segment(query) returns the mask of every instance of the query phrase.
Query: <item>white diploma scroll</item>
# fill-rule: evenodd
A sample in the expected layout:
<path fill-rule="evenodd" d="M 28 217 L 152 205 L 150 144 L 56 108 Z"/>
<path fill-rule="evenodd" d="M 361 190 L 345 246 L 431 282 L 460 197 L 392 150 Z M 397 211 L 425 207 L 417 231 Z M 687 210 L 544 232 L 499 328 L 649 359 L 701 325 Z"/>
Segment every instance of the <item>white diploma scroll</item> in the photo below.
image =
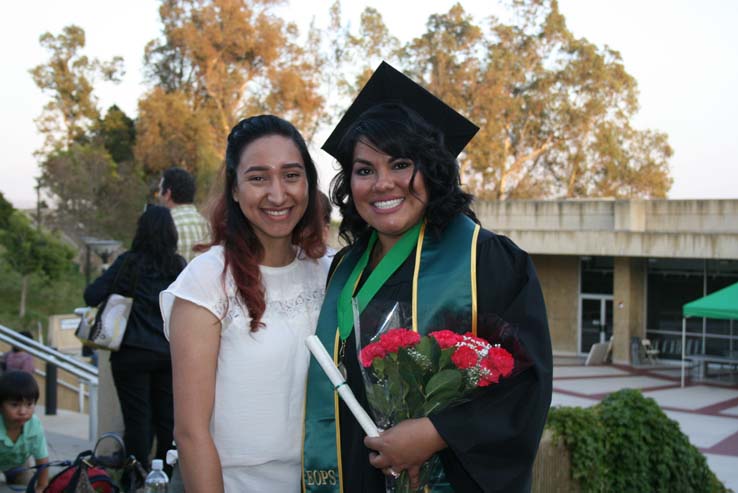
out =
<path fill-rule="evenodd" d="M 372 419 L 356 399 L 353 393 L 322 343 L 315 334 L 306 338 L 305 343 L 308 348 L 330 380 L 336 390 L 368 437 L 375 437 L 379 436 L 379 431 Z"/>

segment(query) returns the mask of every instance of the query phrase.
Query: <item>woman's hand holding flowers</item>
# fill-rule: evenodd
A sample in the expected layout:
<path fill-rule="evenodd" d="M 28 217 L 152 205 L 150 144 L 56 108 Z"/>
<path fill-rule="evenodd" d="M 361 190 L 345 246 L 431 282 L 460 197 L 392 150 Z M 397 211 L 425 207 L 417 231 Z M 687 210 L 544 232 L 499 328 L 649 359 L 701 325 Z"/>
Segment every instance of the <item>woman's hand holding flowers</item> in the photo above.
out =
<path fill-rule="evenodd" d="M 437 479 L 441 465 L 439 457 L 433 455 L 447 446 L 428 416 L 441 412 L 446 408 L 473 398 L 473 394 L 512 375 L 516 365 L 515 358 L 504 348 L 469 332 L 461 334 L 450 330 L 435 331 L 423 336 L 410 329 L 397 327 L 381 331 L 372 337 L 372 341 L 359 350 L 359 359 L 364 375 L 367 397 L 378 425 L 386 430 L 377 437 L 364 439 L 365 446 L 377 452 L 370 454 L 370 464 L 395 480 L 392 491 L 406 493 Z"/>
<path fill-rule="evenodd" d="M 428 417 L 405 420 L 381 433 L 379 437 L 366 437 L 363 444 L 377 452 L 370 453 L 369 461 L 374 467 L 383 470 L 384 474 L 390 476 L 407 470 L 411 487 L 415 488 L 419 486 L 420 480 L 420 467 L 435 453 L 446 448 L 446 444 Z"/>

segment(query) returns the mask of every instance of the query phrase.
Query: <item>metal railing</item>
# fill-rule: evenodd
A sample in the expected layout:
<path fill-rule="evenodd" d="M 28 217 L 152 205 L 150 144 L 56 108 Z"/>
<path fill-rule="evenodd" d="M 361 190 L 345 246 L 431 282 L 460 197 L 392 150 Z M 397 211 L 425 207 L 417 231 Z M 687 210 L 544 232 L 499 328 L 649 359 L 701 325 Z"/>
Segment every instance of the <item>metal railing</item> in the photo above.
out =
<path fill-rule="evenodd" d="M 22 335 L 14 330 L 0 324 L 0 340 L 17 347 L 46 362 L 66 371 L 88 386 L 89 404 L 89 438 L 92 443 L 95 439 L 97 432 L 98 408 L 97 398 L 98 394 L 98 369 L 94 366 L 79 360 Z M 82 402 L 83 396 L 79 400 Z"/>

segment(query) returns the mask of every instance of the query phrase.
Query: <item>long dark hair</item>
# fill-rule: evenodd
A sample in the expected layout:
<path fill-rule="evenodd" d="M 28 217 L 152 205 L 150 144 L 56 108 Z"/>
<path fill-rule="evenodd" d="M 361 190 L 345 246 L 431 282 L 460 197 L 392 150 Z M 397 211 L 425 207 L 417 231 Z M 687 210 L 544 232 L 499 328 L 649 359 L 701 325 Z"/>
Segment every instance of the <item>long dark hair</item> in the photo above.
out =
<path fill-rule="evenodd" d="M 143 214 L 139 217 L 136 232 L 132 242 L 131 251 L 150 267 L 168 276 L 176 276 L 182 269 L 184 265 L 184 259 L 176 254 L 178 237 L 177 231 L 169 209 L 165 207 L 149 204 Z"/>
<path fill-rule="evenodd" d="M 417 113 L 401 104 L 385 103 L 373 107 L 363 113 L 346 133 L 340 142 L 337 157 L 341 169 L 331 182 L 331 198 L 339 208 L 343 218 L 339 228 L 339 235 L 349 243 L 353 243 L 371 228 L 357 212 L 351 193 L 350 184 L 355 146 L 360 141 L 365 140 L 379 150 L 393 157 L 410 159 L 415 165 L 409 187 L 412 194 L 415 177 L 419 172 L 425 181 L 428 197 L 425 213 L 428 231 L 439 235 L 454 216 L 462 213 L 477 221 L 470 207 L 473 197 L 461 189 L 459 167 L 455 158 L 445 147 L 443 133 L 429 124 Z"/>
<path fill-rule="evenodd" d="M 214 245 L 223 245 L 225 258 L 224 275 L 230 269 L 239 294 L 251 316 L 251 330 L 256 330 L 263 325 L 261 321 L 266 305 L 259 264 L 263 258 L 264 250 L 250 223 L 233 197 L 233 192 L 237 187 L 237 172 L 241 157 L 246 147 L 259 138 L 272 135 L 278 135 L 291 139 L 300 153 L 305 167 L 308 184 L 308 204 L 305 213 L 292 232 L 292 243 L 299 246 L 307 257 L 317 259 L 326 253 L 322 235 L 321 208 L 318 201 L 318 179 L 317 170 L 302 136 L 291 123 L 272 115 L 259 115 L 242 120 L 232 129 L 228 137 L 225 165 L 225 183 L 222 195 L 217 200 L 211 218 L 212 242 L 204 248 Z"/>

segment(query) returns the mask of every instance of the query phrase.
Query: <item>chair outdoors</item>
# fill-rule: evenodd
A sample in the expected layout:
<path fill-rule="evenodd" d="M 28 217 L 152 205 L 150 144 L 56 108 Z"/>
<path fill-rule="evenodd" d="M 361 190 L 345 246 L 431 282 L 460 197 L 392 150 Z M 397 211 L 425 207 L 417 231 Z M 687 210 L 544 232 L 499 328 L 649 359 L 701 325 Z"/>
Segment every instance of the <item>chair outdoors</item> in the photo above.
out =
<path fill-rule="evenodd" d="M 646 356 L 646 357 L 651 364 L 655 366 L 656 362 L 655 358 L 659 355 L 660 352 L 658 348 L 654 347 L 649 339 L 643 338 L 645 339 L 641 339 L 641 344 Z"/>

